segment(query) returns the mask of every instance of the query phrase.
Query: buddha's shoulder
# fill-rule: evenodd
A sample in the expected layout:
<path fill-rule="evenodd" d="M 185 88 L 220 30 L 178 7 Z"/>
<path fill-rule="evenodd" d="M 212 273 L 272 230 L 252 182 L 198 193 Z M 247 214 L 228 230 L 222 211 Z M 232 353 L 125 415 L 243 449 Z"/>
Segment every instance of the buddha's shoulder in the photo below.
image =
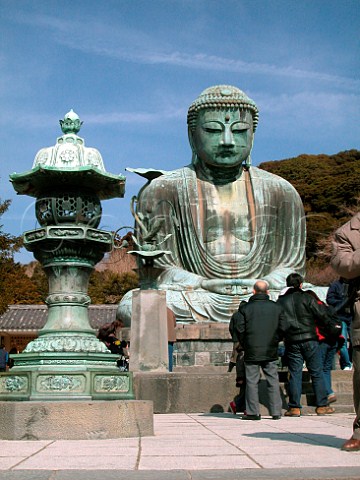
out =
<path fill-rule="evenodd" d="M 257 167 L 250 167 L 249 171 L 252 179 L 266 182 L 268 184 L 270 183 L 275 186 L 281 187 L 287 190 L 295 190 L 292 184 L 283 178 L 275 174 L 259 168 Z"/>
<path fill-rule="evenodd" d="M 191 166 L 186 166 L 181 168 L 170 171 L 163 171 L 163 173 L 155 178 L 155 179 L 151 181 L 150 185 L 154 187 L 165 184 L 170 185 L 184 180 L 184 178 L 188 178 L 194 176 L 194 172 Z"/>

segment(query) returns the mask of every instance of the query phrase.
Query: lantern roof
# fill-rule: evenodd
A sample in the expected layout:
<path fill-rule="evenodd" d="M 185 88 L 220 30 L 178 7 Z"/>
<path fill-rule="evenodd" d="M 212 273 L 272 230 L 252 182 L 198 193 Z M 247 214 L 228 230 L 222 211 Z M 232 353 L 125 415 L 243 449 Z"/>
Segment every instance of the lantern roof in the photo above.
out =
<path fill-rule="evenodd" d="M 16 192 L 21 195 L 26 195 L 37 197 L 50 190 L 59 190 L 64 191 L 70 188 L 75 188 L 80 194 L 82 190 L 91 191 L 97 194 L 100 200 L 123 197 L 125 192 L 125 176 L 111 174 L 106 172 L 101 154 L 96 148 L 85 146 L 84 139 L 77 135 L 82 125 L 79 116 L 71 109 L 60 122 L 63 135 L 57 138 L 56 145 L 40 149 L 36 155 L 31 170 L 19 174 L 15 173 L 10 175 L 10 179 Z"/>

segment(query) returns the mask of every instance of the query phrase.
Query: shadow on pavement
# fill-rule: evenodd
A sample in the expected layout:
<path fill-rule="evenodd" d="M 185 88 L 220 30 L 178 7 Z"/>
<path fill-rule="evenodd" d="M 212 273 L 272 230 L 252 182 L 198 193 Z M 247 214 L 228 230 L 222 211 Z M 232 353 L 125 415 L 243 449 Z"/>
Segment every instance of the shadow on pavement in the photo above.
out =
<path fill-rule="evenodd" d="M 306 443 L 313 445 L 318 445 L 330 447 L 340 449 L 345 440 L 345 439 L 336 437 L 332 435 L 321 434 L 317 433 L 301 432 L 292 433 L 286 432 L 258 432 L 254 433 L 244 433 L 241 435 L 254 438 L 266 438 L 272 440 L 305 444 Z"/>

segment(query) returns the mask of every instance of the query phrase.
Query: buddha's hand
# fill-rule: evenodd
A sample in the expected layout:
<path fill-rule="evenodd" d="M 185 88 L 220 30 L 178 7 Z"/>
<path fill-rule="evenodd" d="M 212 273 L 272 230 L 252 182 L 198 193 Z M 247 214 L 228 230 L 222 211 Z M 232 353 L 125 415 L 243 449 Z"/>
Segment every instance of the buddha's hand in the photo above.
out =
<path fill-rule="evenodd" d="M 252 293 L 252 287 L 256 280 L 254 279 L 203 279 L 201 283 L 201 288 L 216 293 L 220 294 L 233 295 L 246 295 Z"/>

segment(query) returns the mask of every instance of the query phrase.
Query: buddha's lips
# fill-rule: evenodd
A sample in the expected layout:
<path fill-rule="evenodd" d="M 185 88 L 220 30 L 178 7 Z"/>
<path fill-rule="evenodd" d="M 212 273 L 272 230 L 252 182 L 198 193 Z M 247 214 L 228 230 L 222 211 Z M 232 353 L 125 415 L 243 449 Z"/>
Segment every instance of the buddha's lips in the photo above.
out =
<path fill-rule="evenodd" d="M 217 153 L 218 158 L 219 157 L 226 157 L 235 156 L 236 154 L 237 153 L 233 150 L 222 150 Z"/>

